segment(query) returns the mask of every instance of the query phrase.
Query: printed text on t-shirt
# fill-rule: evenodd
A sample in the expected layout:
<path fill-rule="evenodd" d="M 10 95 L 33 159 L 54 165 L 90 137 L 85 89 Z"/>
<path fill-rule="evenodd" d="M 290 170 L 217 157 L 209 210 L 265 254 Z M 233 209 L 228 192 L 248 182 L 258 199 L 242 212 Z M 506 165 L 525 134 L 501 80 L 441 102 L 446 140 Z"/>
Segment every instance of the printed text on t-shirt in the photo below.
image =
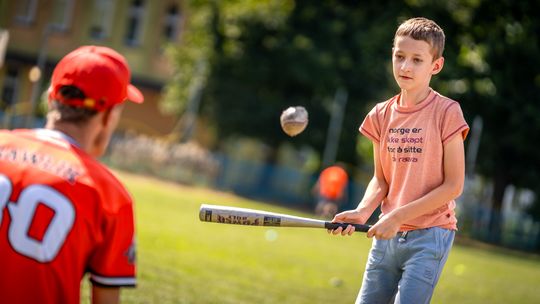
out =
<path fill-rule="evenodd" d="M 417 144 L 424 144 L 424 138 L 421 134 L 423 128 L 391 128 L 388 130 L 387 145 L 387 151 L 392 154 L 392 162 L 418 162 L 418 154 L 422 153 L 422 147 L 414 146 Z"/>

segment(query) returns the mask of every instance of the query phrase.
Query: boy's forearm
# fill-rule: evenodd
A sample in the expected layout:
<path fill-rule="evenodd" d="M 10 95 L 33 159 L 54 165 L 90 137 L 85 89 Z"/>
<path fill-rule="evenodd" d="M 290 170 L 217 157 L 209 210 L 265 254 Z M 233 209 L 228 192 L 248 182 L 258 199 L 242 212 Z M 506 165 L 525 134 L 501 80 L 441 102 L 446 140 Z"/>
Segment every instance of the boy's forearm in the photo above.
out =
<path fill-rule="evenodd" d="M 461 194 L 462 186 L 448 183 L 444 183 L 434 189 L 422 197 L 412 202 L 393 211 L 399 222 L 403 223 L 434 211 L 445 204 L 456 198 Z"/>
<path fill-rule="evenodd" d="M 358 211 L 368 212 L 370 215 L 377 208 L 386 196 L 388 191 L 388 186 L 386 182 L 379 180 L 375 175 L 369 183 L 367 187 L 364 195 L 361 201 L 356 209 Z"/>

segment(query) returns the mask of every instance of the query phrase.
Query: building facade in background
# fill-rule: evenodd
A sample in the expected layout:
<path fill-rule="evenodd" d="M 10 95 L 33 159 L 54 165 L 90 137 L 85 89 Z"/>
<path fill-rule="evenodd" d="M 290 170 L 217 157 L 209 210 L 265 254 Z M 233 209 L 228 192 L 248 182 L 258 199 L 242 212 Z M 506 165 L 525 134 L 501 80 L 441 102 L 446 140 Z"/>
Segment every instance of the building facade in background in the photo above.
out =
<path fill-rule="evenodd" d="M 127 105 L 119 128 L 152 135 L 164 135 L 171 131 L 175 122 L 175 117 L 161 112 L 158 105 L 165 84 L 172 75 L 172 64 L 165 54 L 165 45 L 178 43 L 184 22 L 185 14 L 182 0 L 0 0 L 0 31 L 9 33 L 9 38 L 0 70 L 0 112 L 3 118 L 2 127 L 11 126 L 5 119 L 28 116 L 37 107 L 42 95 L 48 88 L 50 76 L 55 65 L 64 55 L 81 45 L 102 45 L 110 47 L 122 53 L 127 59 L 132 70 L 132 83 L 139 87 L 145 96 L 145 103 L 138 107 Z"/>

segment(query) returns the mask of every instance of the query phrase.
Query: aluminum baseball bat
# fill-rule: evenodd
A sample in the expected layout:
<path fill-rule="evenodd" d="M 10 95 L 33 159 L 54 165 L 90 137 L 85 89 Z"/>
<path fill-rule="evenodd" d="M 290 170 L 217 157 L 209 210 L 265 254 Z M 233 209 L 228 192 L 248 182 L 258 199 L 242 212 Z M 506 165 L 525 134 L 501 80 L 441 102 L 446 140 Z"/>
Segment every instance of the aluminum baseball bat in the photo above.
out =
<path fill-rule="evenodd" d="M 371 226 L 369 225 L 346 223 L 335 223 L 327 221 L 284 214 L 244 208 L 225 206 L 202 204 L 199 213 L 199 220 L 206 222 L 211 222 L 229 224 L 260 226 L 291 227 L 306 227 L 317 228 L 336 229 L 341 226 L 344 229 L 349 225 L 355 226 L 355 231 L 367 232 Z"/>

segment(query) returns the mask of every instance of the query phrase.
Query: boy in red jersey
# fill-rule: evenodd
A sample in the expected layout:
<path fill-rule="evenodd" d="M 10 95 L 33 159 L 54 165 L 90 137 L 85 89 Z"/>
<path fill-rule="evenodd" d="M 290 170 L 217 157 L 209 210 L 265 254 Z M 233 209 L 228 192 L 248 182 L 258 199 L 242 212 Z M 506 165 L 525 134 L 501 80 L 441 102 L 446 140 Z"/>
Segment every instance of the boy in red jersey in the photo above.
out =
<path fill-rule="evenodd" d="M 424 18 L 412 18 L 401 24 L 395 34 L 392 53 L 393 75 L 402 92 L 389 100 L 377 104 L 368 114 L 360 127 L 360 132 L 373 142 L 374 156 L 374 174 L 357 209 L 336 214 L 334 221 L 364 224 L 380 204 L 382 214 L 378 221 L 367 233 L 367 237 L 374 237 L 357 303 L 429 303 L 451 248 L 457 228 L 457 220 L 455 214 L 455 200 L 462 192 L 465 171 L 463 142 L 469 129 L 458 103 L 436 92 L 429 87 L 431 78 L 442 70 L 444 63 L 443 53 L 445 36 L 443 31 L 434 21 Z M 330 232 L 334 234 L 351 235 L 355 228 L 350 225 L 345 229 L 339 228 Z"/>
<path fill-rule="evenodd" d="M 0 136 L 0 303 L 80 303 L 80 282 L 86 272 L 90 273 L 93 303 L 118 303 L 120 298 L 120 286 L 135 286 L 135 255 L 133 202 L 128 192 L 106 167 L 95 159 L 104 153 L 120 117 L 125 100 L 142 103 L 144 98 L 139 90 L 130 84 L 130 70 L 123 56 L 109 48 L 96 46 L 83 46 L 66 55 L 55 68 L 49 90 L 49 109 L 46 127 L 42 129 L 2 130 Z"/>

